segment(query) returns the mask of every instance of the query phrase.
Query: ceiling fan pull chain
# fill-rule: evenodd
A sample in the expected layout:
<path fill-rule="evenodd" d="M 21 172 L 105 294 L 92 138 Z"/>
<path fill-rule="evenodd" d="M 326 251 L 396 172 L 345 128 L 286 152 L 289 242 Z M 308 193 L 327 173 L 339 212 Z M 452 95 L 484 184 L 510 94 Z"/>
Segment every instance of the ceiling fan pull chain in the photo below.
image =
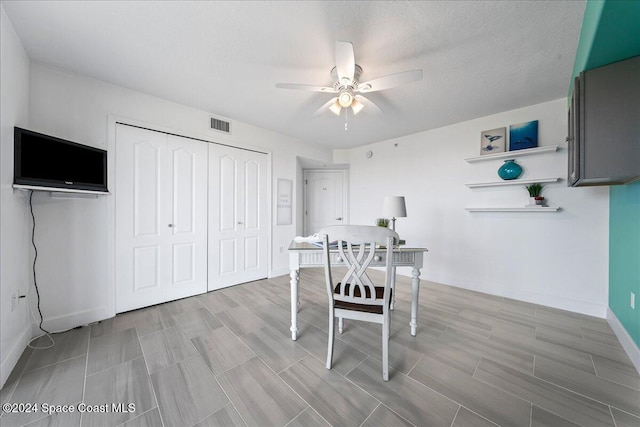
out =
<path fill-rule="evenodd" d="M 348 129 L 348 123 L 347 119 L 348 113 L 348 108 L 344 108 L 345 114 L 345 131 L 349 130 Z"/>

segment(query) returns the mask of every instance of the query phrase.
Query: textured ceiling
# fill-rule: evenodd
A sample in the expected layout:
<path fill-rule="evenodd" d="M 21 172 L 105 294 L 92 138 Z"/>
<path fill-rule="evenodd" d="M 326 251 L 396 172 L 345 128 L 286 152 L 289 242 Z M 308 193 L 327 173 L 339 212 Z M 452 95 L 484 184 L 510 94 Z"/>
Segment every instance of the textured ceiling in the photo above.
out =
<path fill-rule="evenodd" d="M 198 1 L 21 1 L 1 1 L 31 59 L 230 118 L 330 147 L 347 148 L 388 139 L 491 114 L 564 97 L 568 89 L 585 5 L 585 1 L 501 1 L 355 2 L 303 1 L 214 2 Z M 274 88 L 280 82 L 331 85 L 330 70 L 334 65 L 335 40 L 351 41 L 365 80 L 412 69 L 423 69 L 424 78 L 420 82 L 367 95 L 385 111 L 381 117 L 368 114 L 366 108 L 357 117 L 349 116 L 348 132 L 344 130 L 344 113 L 340 118 L 329 112 L 314 118 L 314 112 L 333 95 Z"/>

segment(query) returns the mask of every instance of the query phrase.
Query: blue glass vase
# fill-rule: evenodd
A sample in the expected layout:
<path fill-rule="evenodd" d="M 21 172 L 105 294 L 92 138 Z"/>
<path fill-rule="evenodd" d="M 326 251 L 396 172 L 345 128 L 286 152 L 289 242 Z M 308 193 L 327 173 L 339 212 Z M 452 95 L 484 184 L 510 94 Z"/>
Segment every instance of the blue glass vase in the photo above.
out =
<path fill-rule="evenodd" d="M 503 165 L 499 168 L 497 172 L 500 178 L 504 180 L 512 180 L 518 178 L 522 173 L 522 167 L 516 163 L 514 159 L 508 159 L 510 160 L 505 160 Z"/>

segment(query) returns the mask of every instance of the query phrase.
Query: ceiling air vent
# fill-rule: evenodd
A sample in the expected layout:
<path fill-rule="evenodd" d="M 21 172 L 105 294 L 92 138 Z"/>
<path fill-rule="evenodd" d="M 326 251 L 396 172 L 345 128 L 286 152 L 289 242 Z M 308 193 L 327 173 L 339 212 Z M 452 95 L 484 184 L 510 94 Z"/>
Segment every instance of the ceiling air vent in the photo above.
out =
<path fill-rule="evenodd" d="M 223 132 L 229 134 L 231 133 L 231 122 L 227 121 L 213 117 L 211 117 L 211 128 L 215 130 Z"/>

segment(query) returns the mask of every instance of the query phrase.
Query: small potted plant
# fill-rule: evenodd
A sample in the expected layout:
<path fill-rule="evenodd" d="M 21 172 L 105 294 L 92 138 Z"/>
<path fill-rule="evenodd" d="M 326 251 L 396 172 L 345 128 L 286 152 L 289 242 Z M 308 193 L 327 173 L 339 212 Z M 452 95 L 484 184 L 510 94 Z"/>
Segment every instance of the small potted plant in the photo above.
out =
<path fill-rule="evenodd" d="M 544 203 L 544 197 L 540 196 L 543 186 L 539 183 L 533 183 L 525 187 L 528 191 L 530 198 L 530 205 L 535 205 L 542 206 Z"/>
<path fill-rule="evenodd" d="M 384 218 L 380 218 L 376 219 L 376 225 L 382 227 L 388 227 L 389 221 L 388 219 Z"/>

